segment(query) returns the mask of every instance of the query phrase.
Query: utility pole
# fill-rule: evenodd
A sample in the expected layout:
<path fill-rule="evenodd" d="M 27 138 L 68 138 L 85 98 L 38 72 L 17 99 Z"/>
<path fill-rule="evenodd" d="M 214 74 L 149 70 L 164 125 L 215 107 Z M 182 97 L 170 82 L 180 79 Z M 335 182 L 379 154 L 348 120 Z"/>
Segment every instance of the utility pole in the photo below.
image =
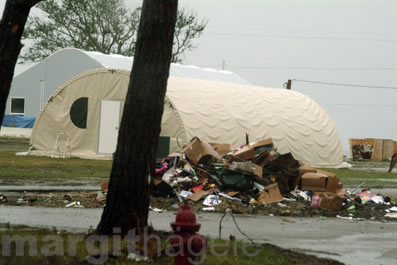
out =
<path fill-rule="evenodd" d="M 223 60 L 222 63 L 222 70 L 225 70 L 226 64 L 225 60 Z"/>
<path fill-rule="evenodd" d="M 292 80 L 290 79 L 284 84 L 286 85 L 286 89 L 291 90 Z"/>

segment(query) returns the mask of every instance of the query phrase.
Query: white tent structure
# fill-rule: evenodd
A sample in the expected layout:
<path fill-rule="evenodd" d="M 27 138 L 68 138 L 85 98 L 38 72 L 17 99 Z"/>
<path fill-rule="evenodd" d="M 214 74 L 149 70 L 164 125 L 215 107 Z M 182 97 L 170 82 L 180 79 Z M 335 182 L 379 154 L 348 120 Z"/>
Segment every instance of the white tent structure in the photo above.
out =
<path fill-rule="evenodd" d="M 74 48 L 66 48 L 58 51 L 14 77 L 9 96 L 7 101 L 6 114 L 12 114 L 36 117 L 47 101 L 60 86 L 74 77 L 79 74 L 90 70 L 107 68 L 112 69 L 116 68 L 130 71 L 133 63 L 133 57 L 128 57 L 120 55 L 107 55 L 97 52 L 90 52 Z M 170 69 L 170 76 L 193 78 L 207 80 L 215 80 L 243 84 L 248 84 L 250 83 L 236 74 L 229 71 L 220 71 L 208 68 L 202 68 L 195 66 L 176 64 L 171 64 Z"/>
<path fill-rule="evenodd" d="M 245 141 L 245 134 L 249 133 L 251 142 L 271 137 L 280 154 L 291 152 L 296 159 L 315 167 L 344 167 L 340 138 L 334 124 L 320 106 L 301 93 L 282 89 L 275 89 L 217 81 L 170 77 L 165 100 L 161 135 L 171 137 L 170 151 L 178 151 L 195 136 L 208 142 L 219 143 L 229 143 L 237 147 Z M 86 72 L 75 77 L 59 88 L 40 112 L 33 129 L 31 140 L 31 153 L 38 155 L 53 155 L 58 136 L 68 136 L 67 145 L 71 155 L 86 158 L 97 158 L 110 157 L 116 147 L 119 123 L 129 80 L 129 72 L 115 69 L 101 69 Z"/>

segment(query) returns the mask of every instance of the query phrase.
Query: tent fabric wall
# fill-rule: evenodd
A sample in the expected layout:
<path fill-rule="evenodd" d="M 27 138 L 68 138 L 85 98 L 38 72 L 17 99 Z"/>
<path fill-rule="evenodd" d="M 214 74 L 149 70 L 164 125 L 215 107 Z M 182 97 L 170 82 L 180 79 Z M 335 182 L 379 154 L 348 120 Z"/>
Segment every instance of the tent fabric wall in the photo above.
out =
<path fill-rule="evenodd" d="M 32 116 L 36 117 L 45 103 L 56 90 L 63 84 L 79 74 L 90 70 L 107 68 L 108 69 L 118 69 L 130 71 L 132 69 L 133 57 L 128 57 L 120 55 L 109 55 L 96 52 L 86 51 L 74 48 L 67 48 L 59 50 L 23 72 L 14 77 L 6 107 L 6 114 L 11 114 L 11 98 L 25 98 L 24 113 L 27 116 Z M 170 68 L 170 76 L 174 76 L 207 80 L 215 80 L 234 83 L 245 84 L 249 84 L 249 82 L 231 71 L 221 71 L 208 68 L 202 68 L 195 66 L 171 63 Z"/>
<path fill-rule="evenodd" d="M 267 88 L 215 81 L 170 77 L 168 81 L 168 85 L 163 114 L 161 135 L 171 137 L 171 151 L 178 151 L 196 135 L 207 142 L 222 143 L 229 143 L 236 147 L 245 142 L 245 134 L 249 133 L 251 142 L 271 137 L 279 152 L 284 153 L 291 152 L 295 158 L 306 164 L 316 167 L 339 167 L 344 166 L 340 138 L 334 124 L 318 104 L 301 93 L 288 90 Z M 128 71 L 103 69 L 90 71 L 77 76 L 58 89 L 40 113 L 37 119 L 32 134 L 31 143 L 32 153 L 51 155 L 57 134 L 63 132 L 67 133 L 71 139 L 71 153 L 75 156 L 97 158 L 102 156 L 97 154 L 98 146 L 99 116 L 100 101 L 104 99 L 124 101 L 130 76 Z M 74 101 L 81 97 L 88 97 L 88 116 L 86 129 L 77 128 L 71 121 L 69 115 L 70 107 Z"/>

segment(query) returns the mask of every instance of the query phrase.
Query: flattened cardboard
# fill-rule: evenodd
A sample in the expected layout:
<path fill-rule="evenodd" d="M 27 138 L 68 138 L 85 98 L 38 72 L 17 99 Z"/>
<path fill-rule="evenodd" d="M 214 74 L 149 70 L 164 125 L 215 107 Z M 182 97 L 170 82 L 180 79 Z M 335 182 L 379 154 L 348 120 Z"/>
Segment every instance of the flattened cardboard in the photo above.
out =
<path fill-rule="evenodd" d="M 265 139 L 258 142 L 250 146 L 254 147 L 252 148 L 257 148 L 268 145 L 273 145 L 272 138 L 267 138 L 269 139 Z"/>
<path fill-rule="evenodd" d="M 241 159 L 245 160 L 249 160 L 254 158 L 255 156 L 255 149 L 260 147 L 273 144 L 272 139 L 270 138 L 258 142 L 254 144 L 250 145 L 244 147 L 236 153 L 233 155 Z"/>
<path fill-rule="evenodd" d="M 253 173 L 259 177 L 262 178 L 263 174 L 262 176 L 263 172 L 263 168 L 261 166 L 251 163 L 251 164 L 255 169 Z"/>
<path fill-rule="evenodd" d="M 258 201 L 264 204 L 266 204 L 276 202 L 280 202 L 283 198 L 283 197 L 280 192 L 278 185 L 278 183 L 274 183 L 263 188 L 265 189 L 259 194 Z"/>
<path fill-rule="evenodd" d="M 204 196 L 208 195 L 211 191 L 209 190 L 205 191 L 200 189 L 201 190 L 196 190 L 193 194 L 187 197 L 189 199 L 194 201 L 198 201 L 199 200 Z"/>
<path fill-rule="evenodd" d="M 205 142 L 200 140 L 200 139 L 196 137 L 192 139 L 192 140 L 183 150 L 191 162 L 195 165 L 202 163 L 206 163 L 213 157 L 218 158 L 216 159 L 221 159 L 221 157 L 211 146 L 211 145 Z"/>
<path fill-rule="evenodd" d="M 226 193 L 227 195 L 232 197 L 235 196 L 241 192 L 235 191 L 231 191 Z"/>
<path fill-rule="evenodd" d="M 327 193 L 325 192 L 320 195 L 322 199 L 321 200 L 320 204 L 320 208 L 325 209 L 327 209 L 337 211 L 341 210 L 343 205 L 342 204 L 344 200 L 344 198 L 333 193 Z"/>
<path fill-rule="evenodd" d="M 230 151 L 231 153 L 231 145 L 229 144 L 224 144 L 210 143 L 210 144 L 218 154 L 223 155 L 225 155 L 229 153 Z"/>
<path fill-rule="evenodd" d="M 246 146 L 234 154 L 235 157 L 245 160 L 245 161 L 251 159 L 255 157 L 255 151 L 253 147 L 251 146 Z"/>

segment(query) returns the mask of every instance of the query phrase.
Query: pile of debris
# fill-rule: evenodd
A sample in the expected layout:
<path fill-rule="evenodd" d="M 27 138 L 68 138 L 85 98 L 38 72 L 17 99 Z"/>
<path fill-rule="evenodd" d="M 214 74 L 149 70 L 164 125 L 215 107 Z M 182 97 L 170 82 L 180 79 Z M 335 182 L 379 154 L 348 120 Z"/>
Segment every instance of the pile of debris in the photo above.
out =
<path fill-rule="evenodd" d="M 152 184 L 152 194 L 156 197 L 171 197 L 176 196 L 180 201 L 189 200 L 196 202 L 202 201 L 202 210 L 213 210 L 224 201 L 253 206 L 266 204 L 277 203 L 284 201 L 305 201 L 316 207 L 337 211 L 341 211 L 345 201 L 348 197 L 336 175 L 332 173 L 304 166 L 289 153 L 285 154 L 278 153 L 273 144 L 271 139 L 266 139 L 255 143 L 247 144 L 233 150 L 229 144 L 209 144 L 196 137 L 183 149 L 183 153 L 174 153 L 170 155 L 157 165 L 156 171 Z"/>
<path fill-rule="evenodd" d="M 353 159 L 354 161 L 358 160 L 362 160 L 366 159 L 369 160 L 372 158 L 373 146 L 369 144 L 359 144 L 357 145 L 353 145 L 352 148 Z"/>

